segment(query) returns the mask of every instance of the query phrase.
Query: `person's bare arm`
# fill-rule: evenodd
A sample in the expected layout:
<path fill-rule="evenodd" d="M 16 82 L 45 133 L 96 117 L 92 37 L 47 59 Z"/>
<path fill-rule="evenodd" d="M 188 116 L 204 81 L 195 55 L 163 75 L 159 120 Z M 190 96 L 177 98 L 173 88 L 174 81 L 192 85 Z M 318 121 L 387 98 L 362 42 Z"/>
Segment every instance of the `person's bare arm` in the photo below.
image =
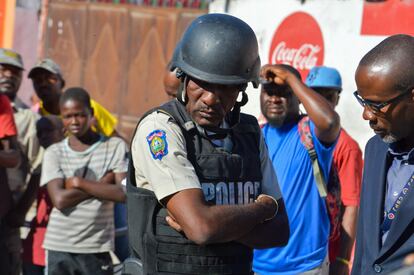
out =
<path fill-rule="evenodd" d="M 290 232 L 289 224 L 284 202 L 282 198 L 278 200 L 279 209 L 277 215 L 271 220 L 257 225 L 249 232 L 238 240 L 237 241 L 242 243 L 249 247 L 257 249 L 261 249 L 273 247 L 284 246 L 288 243 Z"/>
<path fill-rule="evenodd" d="M 289 85 L 299 100 L 303 105 L 309 117 L 315 125 L 315 133 L 318 139 L 323 142 L 329 144 L 334 142 L 338 136 L 340 131 L 340 120 L 338 115 L 328 101 L 316 92 L 308 87 L 298 78 L 291 72 L 279 65 L 266 65 L 262 68 L 261 73 L 262 77 L 272 81 L 278 85 Z"/>
<path fill-rule="evenodd" d="M 16 227 L 23 226 L 25 220 L 25 216 L 29 210 L 36 198 L 39 188 L 40 178 L 40 174 L 31 175 L 26 189 L 14 208 L 10 211 L 7 217 L 8 224 Z"/>
<path fill-rule="evenodd" d="M 19 165 L 20 161 L 20 156 L 17 138 L 16 136 L 9 136 L 11 137 L 7 137 L 0 140 L 3 150 L 0 150 L 0 166 L 6 168 L 13 168 Z"/>
<path fill-rule="evenodd" d="M 126 177 L 126 173 L 118 173 L 108 172 L 99 182 L 87 180 L 79 177 L 73 177 L 70 185 L 66 184 L 66 188 L 76 188 L 85 192 L 94 197 L 99 199 L 108 200 L 116 202 L 125 202 L 126 196 L 124 191 L 121 185 L 121 181 Z"/>
<path fill-rule="evenodd" d="M 341 226 L 340 243 L 338 255 L 338 258 L 343 259 L 349 261 L 351 254 L 356 234 L 356 229 L 358 213 L 358 206 L 346 206 L 344 212 Z M 343 261 L 337 259 L 335 262 L 331 263 L 330 268 L 330 274 L 334 275 L 338 274 L 339 275 L 345 275 L 349 274 L 349 266 Z"/>
<path fill-rule="evenodd" d="M 81 190 L 73 188 L 74 189 L 65 189 L 65 183 L 64 179 L 58 178 L 60 179 L 53 179 L 47 183 L 47 189 L 50 197 L 53 204 L 57 209 L 61 210 L 75 206 L 81 202 L 87 199 L 91 198 L 91 195 Z M 72 179 L 72 178 L 65 180 L 67 181 Z"/>
<path fill-rule="evenodd" d="M 284 246 L 286 245 L 289 239 L 290 232 L 288 220 L 284 203 L 282 198 L 281 200 L 277 200 L 279 206 L 277 214 L 274 218 L 259 224 L 256 226 L 249 232 L 236 241 L 241 243 L 252 248 L 261 249 L 273 247 Z M 177 221 L 170 217 L 167 217 L 167 223 L 172 227 L 179 232 L 183 231 L 182 227 L 177 223 Z"/>
<path fill-rule="evenodd" d="M 269 220 L 256 225 L 252 230 L 245 235 L 241 237 L 237 240 L 234 240 L 252 248 L 261 249 L 273 247 L 284 246 L 287 244 L 289 238 L 290 232 L 288 220 L 283 200 L 281 198 L 278 202 L 279 206 L 279 210 L 276 216 Z M 167 223 L 172 227 L 179 232 L 183 232 L 182 227 L 178 223 L 178 222 L 171 217 L 167 217 Z"/>
<path fill-rule="evenodd" d="M 240 239 L 253 229 L 257 225 L 274 216 L 277 208 L 276 204 L 273 199 L 266 197 L 254 203 L 243 205 L 209 205 L 205 200 L 201 189 L 188 189 L 176 193 L 162 200 L 166 206 L 173 220 L 177 223 L 188 238 L 196 243 L 200 245 L 233 241 Z"/>

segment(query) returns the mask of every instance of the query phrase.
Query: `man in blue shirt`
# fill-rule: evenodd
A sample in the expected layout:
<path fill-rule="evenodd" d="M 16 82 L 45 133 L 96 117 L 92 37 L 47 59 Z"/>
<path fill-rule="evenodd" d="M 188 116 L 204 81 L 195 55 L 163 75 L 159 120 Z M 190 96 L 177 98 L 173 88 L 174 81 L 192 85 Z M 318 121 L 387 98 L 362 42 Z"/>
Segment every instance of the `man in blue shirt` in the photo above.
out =
<path fill-rule="evenodd" d="M 327 179 L 331 165 L 334 146 L 340 131 L 339 117 L 330 104 L 322 96 L 305 86 L 300 79 L 300 74 L 293 67 L 285 65 L 267 65 L 262 68 L 261 75 L 263 79 L 261 91 L 261 110 L 268 123 L 263 126 L 263 132 L 285 201 L 291 231 L 291 235 L 288 245 L 282 248 L 273 248 L 254 251 L 254 271 L 259 274 L 329 274 L 329 265 L 327 257 L 328 249 L 328 241 L 330 228 L 328 215 L 324 199 L 320 197 L 314 177 L 311 161 L 307 150 L 301 141 L 298 129 L 298 122 L 304 117 L 300 112 L 298 104 L 302 103 L 310 119 L 310 131 L 324 179 Z"/>

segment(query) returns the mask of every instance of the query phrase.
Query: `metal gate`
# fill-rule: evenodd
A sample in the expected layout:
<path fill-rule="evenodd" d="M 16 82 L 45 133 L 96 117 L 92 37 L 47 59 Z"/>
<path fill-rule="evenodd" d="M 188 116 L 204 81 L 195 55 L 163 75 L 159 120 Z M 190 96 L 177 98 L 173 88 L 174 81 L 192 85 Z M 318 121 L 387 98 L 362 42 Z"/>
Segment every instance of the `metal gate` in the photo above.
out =
<path fill-rule="evenodd" d="M 118 131 L 129 140 L 140 116 L 147 110 L 167 100 L 162 84 L 165 68 L 171 57 L 177 41 L 190 22 L 205 11 L 189 9 L 161 8 L 142 7 L 130 5 L 118 5 L 93 3 L 59 2 L 54 1 L 49 4 L 48 17 L 46 21 L 46 32 L 43 44 L 45 56 L 55 60 L 62 68 L 67 87 L 82 86 L 90 93 L 92 98 L 100 103 L 119 118 Z"/>

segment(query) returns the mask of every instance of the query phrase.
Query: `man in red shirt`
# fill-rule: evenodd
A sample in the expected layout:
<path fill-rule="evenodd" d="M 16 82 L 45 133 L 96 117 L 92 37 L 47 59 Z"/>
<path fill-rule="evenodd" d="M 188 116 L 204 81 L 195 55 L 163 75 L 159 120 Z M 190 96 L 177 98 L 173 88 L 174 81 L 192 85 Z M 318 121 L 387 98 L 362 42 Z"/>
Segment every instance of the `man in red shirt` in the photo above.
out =
<path fill-rule="evenodd" d="M 12 198 L 7 179 L 6 168 L 16 167 L 20 161 L 20 155 L 17 150 L 18 147 L 17 142 L 17 132 L 13 117 L 13 112 L 8 98 L 4 95 L 0 95 L 0 274 L 4 274 L 6 275 L 10 274 L 11 268 L 9 261 L 8 251 L 6 248 L 6 239 L 3 233 L 4 228 L 3 227 L 5 217 L 12 205 Z M 0 69 L 0 75 L 2 72 Z"/>
<path fill-rule="evenodd" d="M 21 101 L 17 95 L 21 84 L 24 67 L 21 55 L 15 51 L 10 49 L 0 48 L 0 93 L 8 98 L 8 102 L 13 112 L 13 117 L 17 130 L 17 141 L 22 160 L 16 168 L 12 169 L 7 169 L 8 185 L 13 198 L 12 207 L 7 214 L 7 217 L 2 225 L 2 237 L 7 240 L 7 249 L 9 257 L 9 274 L 14 275 L 19 275 L 21 270 L 21 244 L 19 227 L 23 225 L 25 216 L 36 197 L 40 176 L 40 165 L 43 154 L 36 136 L 35 124 L 39 117 L 39 115 L 33 112 Z"/>
<path fill-rule="evenodd" d="M 333 156 L 333 164 L 338 173 L 341 189 L 341 198 L 344 208 L 342 219 L 341 237 L 338 240 L 329 242 L 330 266 L 330 274 L 349 274 L 349 261 L 351 254 L 356 233 L 356 226 L 359 204 L 360 193 L 362 173 L 363 166 L 362 153 L 356 141 L 342 128 Z M 323 66 L 312 68 L 306 80 L 306 84 L 311 88 L 323 96 L 335 107 L 338 103 L 342 87 L 342 82 L 340 74 L 336 69 Z"/>

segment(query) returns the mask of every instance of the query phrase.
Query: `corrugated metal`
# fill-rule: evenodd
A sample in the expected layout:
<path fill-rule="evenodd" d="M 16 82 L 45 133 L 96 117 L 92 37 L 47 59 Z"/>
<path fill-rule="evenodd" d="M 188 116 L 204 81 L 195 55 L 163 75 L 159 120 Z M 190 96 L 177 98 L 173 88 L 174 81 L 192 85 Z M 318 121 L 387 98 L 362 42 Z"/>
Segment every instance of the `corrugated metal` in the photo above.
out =
<path fill-rule="evenodd" d="M 116 5 L 92 3 L 75 3 L 51 2 L 49 8 L 45 40 L 43 44 L 45 54 L 55 60 L 61 65 L 66 81 L 66 86 L 83 86 L 89 91 L 92 97 L 113 113 L 118 116 L 120 123 L 118 130 L 129 139 L 139 118 L 145 111 L 162 103 L 167 99 L 163 89 L 162 81 L 165 68 L 171 57 L 176 44 L 186 26 L 196 17 L 205 12 L 191 9 L 157 8 L 142 7 L 129 5 Z"/>

